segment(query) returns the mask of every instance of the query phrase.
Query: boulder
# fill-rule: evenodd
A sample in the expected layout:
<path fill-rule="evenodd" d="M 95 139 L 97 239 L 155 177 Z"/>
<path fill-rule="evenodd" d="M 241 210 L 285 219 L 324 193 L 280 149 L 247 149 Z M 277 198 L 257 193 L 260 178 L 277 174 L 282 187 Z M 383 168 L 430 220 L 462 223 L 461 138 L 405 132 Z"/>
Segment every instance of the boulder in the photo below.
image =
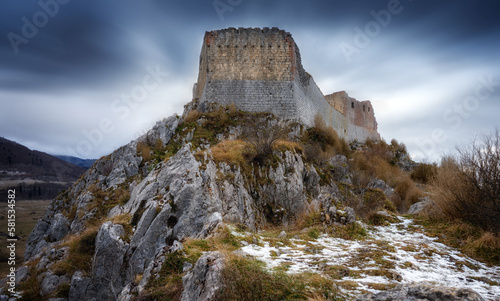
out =
<path fill-rule="evenodd" d="M 225 262 L 224 257 L 221 253 L 216 251 L 217 252 L 210 252 L 206 253 L 200 257 L 191 271 L 182 278 L 184 289 L 181 301 L 210 301 L 214 299 L 221 288 L 223 287 L 222 276 L 221 272 L 225 266 Z"/>
<path fill-rule="evenodd" d="M 368 186 L 373 189 L 378 189 L 382 190 L 387 198 L 391 197 L 394 193 L 394 189 L 385 183 L 383 180 L 379 179 L 375 179 L 371 181 Z"/>
<path fill-rule="evenodd" d="M 416 215 L 420 213 L 428 206 L 433 202 L 427 197 L 426 196 L 423 200 L 413 204 L 409 209 L 408 212 L 408 214 L 412 215 Z"/>
<path fill-rule="evenodd" d="M 66 217 L 62 214 L 60 213 L 55 214 L 55 215 L 47 232 L 47 239 L 51 242 L 58 241 L 62 239 L 69 231 L 70 227 L 70 225 Z"/>
<path fill-rule="evenodd" d="M 125 236 L 125 231 L 121 225 L 114 224 L 111 222 L 105 222 L 100 228 L 96 238 L 96 245 L 91 276 L 92 280 L 87 288 L 86 296 L 94 298 L 98 300 L 115 300 L 118 295 L 124 286 L 120 271 L 123 260 L 128 244 L 123 241 L 121 237 Z"/>
<path fill-rule="evenodd" d="M 59 284 L 60 277 L 56 275 L 49 272 L 46 275 L 42 281 L 40 285 L 40 292 L 42 296 L 45 296 L 51 294 L 55 292 Z"/>
<path fill-rule="evenodd" d="M 327 167 L 329 167 L 332 173 L 335 180 L 335 181 L 345 183 L 351 183 L 351 177 L 349 168 L 349 164 L 347 159 L 346 156 L 342 155 L 335 155 L 327 161 L 322 164 L 326 164 Z"/>
<path fill-rule="evenodd" d="M 68 301 L 74 301 L 87 300 L 83 297 L 86 296 L 87 290 L 88 287 L 91 281 L 90 277 L 85 277 L 82 271 L 76 271 L 72 277 L 70 284 L 70 289 L 69 294 Z"/>

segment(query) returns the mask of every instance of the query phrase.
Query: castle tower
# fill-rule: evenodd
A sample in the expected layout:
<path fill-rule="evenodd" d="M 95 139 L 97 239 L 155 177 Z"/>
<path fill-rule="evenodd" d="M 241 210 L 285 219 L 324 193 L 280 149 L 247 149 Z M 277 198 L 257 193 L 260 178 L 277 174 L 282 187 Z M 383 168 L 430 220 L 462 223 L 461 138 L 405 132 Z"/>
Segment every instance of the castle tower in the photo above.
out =
<path fill-rule="evenodd" d="M 376 122 L 371 124 L 375 126 L 375 131 L 367 131 L 361 126 L 356 125 L 349 117 L 349 109 L 342 112 L 332 104 L 337 102 L 327 100 L 312 78 L 303 68 L 299 50 L 290 33 L 276 28 L 238 28 L 228 28 L 228 29 L 206 32 L 204 39 L 200 57 L 200 64 L 198 80 L 193 89 L 193 99 L 202 112 L 208 103 L 217 103 L 227 105 L 234 104 L 242 110 L 252 112 L 270 112 L 280 117 L 297 120 L 309 126 L 313 126 L 315 114 L 320 114 L 328 125 L 332 126 L 340 135 L 350 140 L 363 140 L 367 138 L 378 139 L 376 131 Z M 350 114 L 354 117 L 359 116 Z"/>

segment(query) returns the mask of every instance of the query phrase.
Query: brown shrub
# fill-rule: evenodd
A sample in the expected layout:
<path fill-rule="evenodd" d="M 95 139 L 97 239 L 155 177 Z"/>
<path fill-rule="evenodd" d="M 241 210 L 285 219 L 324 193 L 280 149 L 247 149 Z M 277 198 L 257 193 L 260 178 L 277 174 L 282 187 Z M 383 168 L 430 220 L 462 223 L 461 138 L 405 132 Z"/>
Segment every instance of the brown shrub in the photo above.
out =
<path fill-rule="evenodd" d="M 246 126 L 242 128 L 242 139 L 246 141 L 254 151 L 253 161 L 262 162 L 272 155 L 273 147 L 278 140 L 285 138 L 290 131 L 290 127 L 273 118 L 273 117 L 269 115 L 267 116 L 256 116 L 253 118 L 246 119 Z"/>
<path fill-rule="evenodd" d="M 491 232 L 484 232 L 479 239 L 473 241 L 469 243 L 467 247 L 474 253 L 482 258 L 484 258 L 488 261 L 496 264 L 500 263 L 500 236 L 496 235 Z"/>
<path fill-rule="evenodd" d="M 154 155 L 151 149 L 151 148 L 146 142 L 140 141 L 137 145 L 137 153 L 142 157 L 144 161 L 148 161 L 152 159 L 153 159 Z"/>
<path fill-rule="evenodd" d="M 430 183 L 435 177 L 437 173 L 437 167 L 435 164 L 421 163 L 414 168 L 410 174 L 411 180 L 425 184 L 426 184 Z"/>
<path fill-rule="evenodd" d="M 460 149 L 457 158 L 447 157 L 443 159 L 432 185 L 431 189 L 434 194 L 434 199 L 438 210 L 430 213 L 435 215 L 442 214 L 449 219 L 457 219 L 480 227 L 485 230 L 500 233 L 500 179 L 500 133 L 498 129 L 493 135 L 483 137 L 481 141 L 473 140 L 468 149 Z"/>
<path fill-rule="evenodd" d="M 305 151 L 306 158 L 311 161 L 314 161 L 320 163 L 332 157 L 337 154 L 342 154 L 349 157 L 351 152 L 348 144 L 344 139 L 339 137 L 337 133 L 333 128 L 326 125 L 321 115 L 317 114 L 314 121 L 314 126 L 308 129 L 302 140 L 306 144 Z"/>
<path fill-rule="evenodd" d="M 187 123 L 195 122 L 196 121 L 201 117 L 202 113 L 195 109 L 196 110 L 189 111 L 185 118 L 184 117 L 184 122 Z"/>

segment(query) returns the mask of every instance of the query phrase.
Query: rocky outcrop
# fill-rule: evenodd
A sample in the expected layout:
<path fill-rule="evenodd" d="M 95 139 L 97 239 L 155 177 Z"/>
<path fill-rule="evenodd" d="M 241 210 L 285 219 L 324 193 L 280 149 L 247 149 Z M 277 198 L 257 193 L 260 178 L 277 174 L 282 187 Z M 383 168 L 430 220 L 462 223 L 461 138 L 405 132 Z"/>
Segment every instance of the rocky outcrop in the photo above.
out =
<path fill-rule="evenodd" d="M 381 293 L 364 295 L 356 299 L 356 301 L 384 301 L 388 300 L 397 301 L 483 301 L 484 299 L 477 293 L 471 290 L 438 286 L 428 283 L 418 283 L 412 284 L 400 285 L 393 289 Z"/>
<path fill-rule="evenodd" d="M 315 212 L 320 213 L 326 228 L 355 223 L 356 215 L 353 209 L 342 205 L 343 198 L 333 178 L 324 176 L 325 172 L 336 170 L 340 178 L 348 183 L 350 178 L 347 157 L 336 156 L 325 167 L 306 163 L 301 153 L 290 149 L 274 152 L 270 164 L 251 164 L 242 166 L 217 160 L 212 156 L 209 142 L 195 144 L 193 131 L 177 130 L 180 120 L 174 116 L 160 122 L 148 133 L 111 154 L 98 160 L 77 183 L 51 203 L 44 218 L 39 221 L 29 238 L 25 256 L 28 261 L 37 262 L 36 267 L 26 271 L 29 276 L 39 278 L 44 296 L 53 296 L 66 284 L 69 288 L 68 300 L 132 300 L 134 295 L 148 293 L 149 284 L 158 277 L 169 253 L 182 251 L 181 241 L 188 238 L 204 239 L 210 236 L 224 223 L 239 224 L 251 230 L 257 230 L 264 225 L 286 225 L 301 215 Z M 185 288 L 183 300 L 210 300 L 222 285 L 220 275 L 224 260 L 220 253 L 206 253 L 192 267 L 185 263 L 183 283 Z M 91 229 L 95 238 L 89 255 L 90 267 L 74 270 L 54 272 L 55 263 L 69 258 L 78 250 L 74 242 Z M 141 145 L 157 147 L 154 154 L 174 149 L 168 158 L 143 160 L 144 155 L 139 150 Z M 235 131 L 229 131 L 217 135 L 218 139 L 234 138 Z"/>
<path fill-rule="evenodd" d="M 29 260 L 36 255 L 41 253 L 43 249 L 50 249 L 52 245 L 62 239 L 67 233 L 80 233 L 84 228 L 85 222 L 95 216 L 95 211 L 89 211 L 88 206 L 95 198 L 93 191 L 97 189 L 102 190 L 113 189 L 127 180 L 139 174 L 142 157 L 137 154 L 137 144 L 142 141 L 153 140 L 160 141 L 164 144 L 169 142 L 179 123 L 179 117 L 172 116 L 157 123 L 148 133 L 120 148 L 111 154 L 100 159 L 64 194 L 55 199 L 49 206 L 44 217 L 38 221 L 27 242 L 25 254 L 25 260 Z M 70 211 L 74 211 L 75 218 L 70 222 L 64 214 L 69 215 Z"/>

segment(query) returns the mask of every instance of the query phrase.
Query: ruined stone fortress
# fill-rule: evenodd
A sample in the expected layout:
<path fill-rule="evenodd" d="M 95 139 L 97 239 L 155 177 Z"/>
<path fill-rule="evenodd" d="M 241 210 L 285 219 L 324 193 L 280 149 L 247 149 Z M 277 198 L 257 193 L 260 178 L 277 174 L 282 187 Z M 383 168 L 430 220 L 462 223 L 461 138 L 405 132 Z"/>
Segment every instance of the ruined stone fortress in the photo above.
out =
<path fill-rule="evenodd" d="M 270 112 L 282 118 L 297 120 L 308 126 L 312 126 L 316 115 L 320 114 L 326 123 L 335 129 L 339 135 L 349 140 L 380 139 L 371 101 L 358 101 L 350 97 L 343 91 L 325 96 L 308 73 L 303 69 L 299 50 L 290 33 L 276 28 L 238 28 L 229 28 L 221 30 L 206 32 L 201 52 L 198 80 L 193 89 L 193 102 L 200 111 L 205 111 L 208 103 L 217 103 L 227 105 L 233 104 L 243 111 L 256 112 Z"/>

